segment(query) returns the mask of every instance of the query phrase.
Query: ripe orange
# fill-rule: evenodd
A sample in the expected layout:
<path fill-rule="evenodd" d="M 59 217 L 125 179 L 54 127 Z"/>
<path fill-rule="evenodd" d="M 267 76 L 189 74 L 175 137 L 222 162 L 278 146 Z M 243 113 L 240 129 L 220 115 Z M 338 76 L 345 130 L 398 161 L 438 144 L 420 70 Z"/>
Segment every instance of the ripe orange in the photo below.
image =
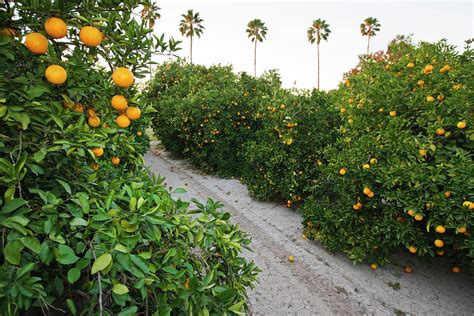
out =
<path fill-rule="evenodd" d="M 95 156 L 97 157 L 101 157 L 104 153 L 104 149 L 99 147 L 95 147 L 97 148 L 93 148 L 92 150 Z"/>
<path fill-rule="evenodd" d="M 25 45 L 32 53 L 37 54 L 44 54 L 47 52 L 48 48 L 48 42 L 47 38 L 43 35 L 39 33 L 34 32 L 27 35 L 26 36 L 25 41 Z"/>
<path fill-rule="evenodd" d="M 440 225 L 436 226 L 435 230 L 436 232 L 441 234 L 444 233 L 445 233 L 446 229 L 444 226 Z"/>
<path fill-rule="evenodd" d="M 120 162 L 120 158 L 116 157 L 112 157 L 111 162 L 113 165 L 118 165 Z"/>
<path fill-rule="evenodd" d="M 457 233 L 459 233 L 463 234 L 467 231 L 465 227 L 459 227 L 456 229 Z"/>
<path fill-rule="evenodd" d="M 116 118 L 116 123 L 119 127 L 123 128 L 127 128 L 131 123 L 130 119 L 125 115 L 121 115 Z"/>
<path fill-rule="evenodd" d="M 390 117 L 396 117 L 397 116 L 397 112 L 395 111 L 390 111 L 389 113 Z"/>
<path fill-rule="evenodd" d="M 404 272 L 407 273 L 412 273 L 413 271 L 412 267 L 408 266 L 407 265 L 404 269 Z"/>
<path fill-rule="evenodd" d="M 366 164 L 363 165 L 363 169 L 365 170 L 369 170 L 370 169 L 370 165 L 366 163 Z"/>
<path fill-rule="evenodd" d="M 47 34 L 51 37 L 57 39 L 65 37 L 67 34 L 67 26 L 65 22 L 61 19 L 56 17 L 52 17 L 47 19 L 44 25 Z"/>
<path fill-rule="evenodd" d="M 370 160 L 370 164 L 377 164 L 377 159 L 375 158 L 371 158 Z"/>
<path fill-rule="evenodd" d="M 461 271 L 462 270 L 458 267 L 457 266 L 453 267 L 451 271 L 454 273 L 460 273 Z"/>
<path fill-rule="evenodd" d="M 87 116 L 90 117 L 95 117 L 97 116 L 96 112 L 94 108 L 91 108 L 87 109 Z"/>
<path fill-rule="evenodd" d="M 419 151 L 419 155 L 423 157 L 426 156 L 427 152 L 425 149 L 420 149 Z"/>
<path fill-rule="evenodd" d="M 444 100 L 444 96 L 442 95 L 438 95 L 437 98 L 438 101 L 443 101 Z"/>
<path fill-rule="evenodd" d="M 112 107 L 118 111 L 120 111 L 121 112 L 126 110 L 128 105 L 128 102 L 126 98 L 122 95 L 116 95 L 112 97 L 111 102 Z"/>
<path fill-rule="evenodd" d="M 94 171 L 98 171 L 99 167 L 99 164 L 95 162 L 94 162 L 90 164 L 90 166 Z"/>
<path fill-rule="evenodd" d="M 90 126 L 95 128 L 100 126 L 101 122 L 100 118 L 96 116 L 92 116 L 94 117 L 89 117 L 88 119 L 88 123 Z"/>
<path fill-rule="evenodd" d="M 136 134 L 138 135 L 136 136 L 142 136 L 142 132 L 140 131 L 139 130 Z"/>
<path fill-rule="evenodd" d="M 347 168 L 342 168 L 339 170 L 339 174 L 341 175 L 345 175 L 347 172 Z"/>
<path fill-rule="evenodd" d="M 351 104 L 353 104 L 354 101 L 351 97 L 349 100 L 348 98 L 348 103 Z"/>
<path fill-rule="evenodd" d="M 377 268 L 377 264 L 373 263 L 371 265 L 370 263 L 370 267 L 372 270 L 376 270 Z"/>
<path fill-rule="evenodd" d="M 370 198 L 373 198 L 375 194 L 372 190 L 369 194 L 366 195 Z"/>
<path fill-rule="evenodd" d="M 434 245 L 439 248 L 442 248 L 444 246 L 444 242 L 442 241 L 443 240 L 437 239 L 434 241 Z"/>
<path fill-rule="evenodd" d="M 440 70 L 440 74 L 441 73 L 449 72 L 451 69 L 452 68 L 448 65 L 443 66 Z"/>
<path fill-rule="evenodd" d="M 471 208 L 473 203 L 469 201 L 464 201 L 463 204 L 464 208 L 465 207 Z"/>
<path fill-rule="evenodd" d="M 428 95 L 426 99 L 428 102 L 432 102 L 436 99 L 432 96 L 430 95 L 429 96 Z"/>
<path fill-rule="evenodd" d="M 415 66 L 414 63 L 411 62 L 407 64 L 407 68 L 413 68 Z"/>
<path fill-rule="evenodd" d="M 415 221 L 422 221 L 423 220 L 423 216 L 420 214 L 416 214 L 414 217 Z"/>
<path fill-rule="evenodd" d="M 127 68 L 122 67 L 118 67 L 120 68 L 115 69 L 112 75 L 112 79 L 116 85 L 122 88 L 127 88 L 131 86 L 133 84 L 134 80 L 132 72 Z"/>
<path fill-rule="evenodd" d="M 446 198 L 450 198 L 452 195 L 452 193 L 450 191 L 446 191 L 445 193 L 444 191 L 444 195 Z"/>
<path fill-rule="evenodd" d="M 289 256 L 288 257 L 289 262 L 294 262 L 294 256 L 291 255 Z"/>
<path fill-rule="evenodd" d="M 371 192 L 371 189 L 367 187 L 366 186 L 363 190 L 363 192 L 366 196 L 367 195 Z"/>
<path fill-rule="evenodd" d="M 415 214 L 414 210 L 413 209 L 409 209 L 407 212 L 408 215 L 410 216 L 414 216 Z"/>
<path fill-rule="evenodd" d="M 67 73 L 63 67 L 58 65 L 51 65 L 46 69 L 45 74 L 46 79 L 51 83 L 57 85 L 63 84 L 66 81 L 67 77 Z"/>
<path fill-rule="evenodd" d="M 428 74 L 432 73 L 432 72 L 434 68 L 432 65 L 429 65 L 425 66 L 423 73 L 424 71 L 424 74 Z"/>
<path fill-rule="evenodd" d="M 344 113 L 348 110 L 344 107 L 342 107 L 340 110 L 341 113 Z"/>
<path fill-rule="evenodd" d="M 456 128 L 463 129 L 466 127 L 467 123 L 465 121 L 462 121 L 458 122 L 456 126 L 458 127 Z"/>
<path fill-rule="evenodd" d="M 417 83 L 418 86 L 423 87 L 425 85 L 425 81 L 423 80 L 418 80 Z"/>
<path fill-rule="evenodd" d="M 80 31 L 79 35 L 81 42 L 87 46 L 92 47 L 94 47 L 99 46 L 103 38 L 103 34 L 96 28 L 91 26 L 84 26 Z"/>
<path fill-rule="evenodd" d="M 141 112 L 139 108 L 137 107 L 128 107 L 126 111 L 126 113 L 127 117 L 131 120 L 136 120 L 140 118 L 141 114 Z"/>
<path fill-rule="evenodd" d="M 75 105 L 74 103 L 73 110 L 73 111 L 82 113 L 84 110 L 83 105 L 80 103 L 76 103 Z"/>
<path fill-rule="evenodd" d="M 439 128 L 434 132 L 438 135 L 441 136 L 445 134 L 445 130 L 443 128 Z"/>
<path fill-rule="evenodd" d="M 444 250 L 438 250 L 437 253 L 439 256 L 444 256 L 445 252 Z"/>
<path fill-rule="evenodd" d="M 414 246 L 409 246 L 408 249 L 410 253 L 415 254 L 417 252 L 417 248 Z"/>

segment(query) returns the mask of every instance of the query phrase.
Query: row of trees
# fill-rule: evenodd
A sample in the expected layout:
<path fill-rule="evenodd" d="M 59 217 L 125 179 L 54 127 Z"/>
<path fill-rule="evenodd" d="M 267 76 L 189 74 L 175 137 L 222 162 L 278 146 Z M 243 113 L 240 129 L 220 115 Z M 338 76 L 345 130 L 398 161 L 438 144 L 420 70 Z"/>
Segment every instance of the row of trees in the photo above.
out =
<path fill-rule="evenodd" d="M 197 35 L 198 39 L 202 34 L 204 30 L 203 21 L 199 13 L 192 10 L 188 10 L 187 13 L 182 15 L 182 19 L 180 22 L 179 29 L 182 35 L 190 38 L 190 63 L 192 64 L 193 37 Z M 319 47 L 322 40 L 327 41 L 331 31 L 329 27 L 330 25 L 324 20 L 319 18 L 319 19 L 313 21 L 307 31 L 308 41 L 312 44 L 316 43 L 317 47 L 317 88 L 320 89 L 320 58 Z M 246 31 L 249 37 L 254 44 L 254 76 L 256 76 L 256 68 L 257 42 L 263 42 L 267 35 L 268 29 L 263 21 L 259 19 L 252 19 L 247 25 Z M 363 36 L 367 36 L 368 40 L 367 45 L 367 54 L 369 53 L 370 43 L 370 39 L 379 31 L 381 25 L 377 19 L 372 17 L 367 17 L 360 26 L 360 31 Z"/>

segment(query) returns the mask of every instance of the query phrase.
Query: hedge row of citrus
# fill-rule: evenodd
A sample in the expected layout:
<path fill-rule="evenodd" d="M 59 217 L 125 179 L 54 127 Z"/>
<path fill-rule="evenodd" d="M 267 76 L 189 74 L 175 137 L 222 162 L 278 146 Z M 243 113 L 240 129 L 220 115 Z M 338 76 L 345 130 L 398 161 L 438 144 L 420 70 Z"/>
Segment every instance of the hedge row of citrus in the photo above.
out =
<path fill-rule="evenodd" d="M 146 116 L 151 109 L 141 102 L 133 78 L 143 76 L 155 42 L 146 38 L 150 30 L 132 13 L 151 3 L 140 1 L 35 1 L 8 1 L 1 7 L 0 64 L 0 228 L 3 237 L 0 246 L 0 304 L 3 315 L 35 315 L 39 314 L 98 315 L 240 314 L 247 308 L 246 288 L 253 286 L 258 268 L 241 257 L 241 251 L 249 246 L 250 239 L 234 225 L 228 223 L 229 213 L 219 212 L 220 205 L 210 200 L 204 205 L 191 206 L 186 202 L 173 199 L 162 183 L 163 179 L 150 179 L 144 168 L 141 154 L 147 150 L 148 141 L 143 131 L 147 124 Z M 161 42 L 160 49 L 170 48 Z"/>
<path fill-rule="evenodd" d="M 404 249 L 420 256 L 448 256 L 455 265 L 472 265 L 474 254 L 474 241 L 471 233 L 474 224 L 472 173 L 473 145 L 472 112 L 473 98 L 472 75 L 473 71 L 472 50 L 468 45 L 462 54 L 444 42 L 412 44 L 409 39 L 401 37 L 391 43 L 387 52 L 362 57 L 358 66 L 345 76 L 339 88 L 329 93 L 282 89 L 276 72 L 269 73 L 259 78 L 252 78 L 244 74 L 235 75 L 230 67 L 215 66 L 208 68 L 175 62 L 162 65 L 149 85 L 146 95 L 147 101 L 157 109 L 152 122 L 155 132 L 169 151 L 178 156 L 186 158 L 205 170 L 227 176 L 240 177 L 254 197 L 285 202 L 289 207 L 302 206 L 306 235 L 320 241 L 332 251 L 344 251 L 352 260 L 383 264 L 393 253 Z"/>

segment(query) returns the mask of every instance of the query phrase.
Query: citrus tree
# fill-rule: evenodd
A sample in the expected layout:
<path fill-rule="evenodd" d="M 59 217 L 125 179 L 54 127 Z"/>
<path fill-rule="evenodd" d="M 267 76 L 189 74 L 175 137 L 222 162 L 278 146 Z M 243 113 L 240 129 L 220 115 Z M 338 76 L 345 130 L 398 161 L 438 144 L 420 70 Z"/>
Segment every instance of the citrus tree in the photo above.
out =
<path fill-rule="evenodd" d="M 148 143 L 144 134 L 149 108 L 141 102 L 135 81 L 146 73 L 146 63 L 154 52 L 174 51 L 177 43 L 171 39 L 165 42 L 163 37 L 146 37 L 151 30 L 138 17 L 141 9 L 151 6 L 149 1 L 26 1 L 3 2 L 1 9 L 0 56 L 0 226 L 3 236 L 0 246 L 0 305 L 6 315 L 50 313 L 116 315 L 152 314 L 157 315 L 182 314 L 239 313 L 246 308 L 246 287 L 252 287 L 258 269 L 239 255 L 249 244 L 249 238 L 228 221 L 229 214 L 218 211 L 221 205 L 210 200 L 205 204 L 195 203 L 193 208 L 188 202 L 172 199 L 161 178 L 148 179 L 141 154 L 147 149 Z"/>

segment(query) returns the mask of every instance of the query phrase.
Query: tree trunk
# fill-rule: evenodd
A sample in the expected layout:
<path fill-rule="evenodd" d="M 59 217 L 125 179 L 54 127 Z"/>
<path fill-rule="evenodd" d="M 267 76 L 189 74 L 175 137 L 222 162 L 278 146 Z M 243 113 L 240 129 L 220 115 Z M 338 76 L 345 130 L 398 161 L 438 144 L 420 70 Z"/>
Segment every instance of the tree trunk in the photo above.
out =
<path fill-rule="evenodd" d="M 254 77 L 256 77 L 256 62 L 257 46 L 257 40 L 255 37 L 254 53 Z"/>
<path fill-rule="evenodd" d="M 193 63 L 192 60 L 192 54 L 193 40 L 193 36 L 190 36 L 190 61 L 191 65 Z"/>
<path fill-rule="evenodd" d="M 370 41 L 370 37 L 371 37 L 369 33 L 368 37 L 367 52 L 367 56 L 369 53 L 369 49 Z"/>
<path fill-rule="evenodd" d="M 317 62 L 318 72 L 317 89 L 320 90 L 320 57 L 319 46 L 319 42 L 317 45 Z"/>

